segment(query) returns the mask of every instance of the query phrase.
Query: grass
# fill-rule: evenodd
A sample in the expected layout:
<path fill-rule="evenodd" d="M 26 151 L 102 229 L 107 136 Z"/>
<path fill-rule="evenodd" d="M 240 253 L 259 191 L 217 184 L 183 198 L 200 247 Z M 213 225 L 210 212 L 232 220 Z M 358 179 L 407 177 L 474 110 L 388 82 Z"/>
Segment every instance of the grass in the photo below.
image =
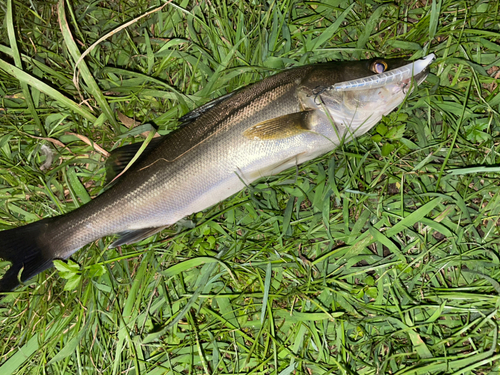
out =
<path fill-rule="evenodd" d="M 500 300 L 499 218 L 500 212 L 499 166 L 500 43 L 498 2 L 436 0 L 393 3 L 360 0 L 351 5 L 346 1 L 303 2 L 145 1 L 7 1 L 0 5 L 2 20 L 0 53 L 0 230 L 71 211 L 99 193 L 105 181 L 103 153 L 140 137 L 150 127 L 135 124 L 153 121 L 162 135 L 177 127 L 177 118 L 202 104 L 288 67 L 332 59 L 347 60 L 376 56 L 417 58 L 432 52 L 438 55 L 428 79 L 402 106 L 368 134 L 316 160 L 260 182 L 225 201 L 137 245 L 106 250 L 114 238 L 105 238 L 75 253 L 66 282 L 54 269 L 44 273 L 0 302 L 0 373 L 157 374 L 498 374 L 498 324 Z M 46 170 L 39 169 L 51 152 L 55 159 Z"/>

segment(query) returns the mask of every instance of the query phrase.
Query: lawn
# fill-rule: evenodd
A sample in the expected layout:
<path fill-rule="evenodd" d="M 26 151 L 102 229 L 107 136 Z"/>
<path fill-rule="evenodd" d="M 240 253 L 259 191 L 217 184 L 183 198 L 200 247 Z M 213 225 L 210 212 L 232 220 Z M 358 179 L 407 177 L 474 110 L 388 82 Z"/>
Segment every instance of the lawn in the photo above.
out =
<path fill-rule="evenodd" d="M 236 195 L 138 244 L 108 249 L 114 237 L 106 237 L 78 251 L 69 263 L 41 274 L 0 301 L 0 375 L 15 374 L 485 374 L 499 374 L 498 311 L 500 304 L 500 121 L 500 21 L 498 1 L 424 0 L 387 2 L 376 0 L 267 1 L 179 0 L 171 1 L 7 0 L 0 5 L 1 26 L 0 69 L 0 231 L 71 211 L 98 195 L 105 184 L 105 159 L 111 149 L 147 138 L 153 121 L 161 136 L 178 127 L 178 118 L 204 103 L 293 66 L 333 60 L 355 60 L 377 56 L 419 58 L 433 52 L 437 56 L 428 79 L 372 131 L 318 159 L 253 184 Z M 1 274 L 9 263 L 0 261 Z"/>

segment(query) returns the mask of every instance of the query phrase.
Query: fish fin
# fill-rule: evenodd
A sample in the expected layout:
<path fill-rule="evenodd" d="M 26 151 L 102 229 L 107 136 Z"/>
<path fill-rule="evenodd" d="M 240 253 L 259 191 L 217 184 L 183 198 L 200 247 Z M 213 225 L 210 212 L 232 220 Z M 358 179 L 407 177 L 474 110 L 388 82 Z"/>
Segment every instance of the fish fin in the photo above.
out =
<path fill-rule="evenodd" d="M 147 238 L 160 231 L 168 226 L 161 226 L 163 227 L 148 228 L 144 228 L 136 230 L 129 231 L 118 233 L 119 238 L 113 242 L 110 246 L 110 248 L 114 248 L 123 245 L 135 243 Z"/>
<path fill-rule="evenodd" d="M 274 164 L 268 166 L 262 169 L 257 169 L 250 172 L 246 174 L 247 178 L 253 179 L 258 179 L 262 177 L 273 175 L 278 173 L 293 166 L 297 167 L 299 163 L 298 160 L 302 153 L 298 154 L 290 157 L 284 160 L 280 160 L 280 161 Z"/>
<path fill-rule="evenodd" d="M 239 91 L 237 90 L 225 95 L 224 95 L 205 104 L 195 109 L 190 112 L 179 118 L 180 126 L 186 125 L 194 121 L 199 117 L 223 101 L 229 98 Z"/>
<path fill-rule="evenodd" d="M 53 261 L 54 257 L 49 248 L 43 246 L 40 240 L 40 236 L 47 230 L 47 226 L 53 220 L 49 218 L 16 228 L 0 232 L 0 258 L 12 263 L 10 267 L 0 280 L 0 293 L 11 291 L 15 288 L 20 285 L 20 281 L 24 282 L 41 272 L 53 266 Z"/>
<path fill-rule="evenodd" d="M 303 111 L 289 114 L 261 122 L 245 130 L 242 134 L 246 137 L 253 140 L 274 140 L 286 138 L 310 131 L 308 124 L 309 124 L 309 116 L 311 115 L 311 111 Z"/>
<path fill-rule="evenodd" d="M 133 158 L 142 145 L 142 141 L 137 143 L 131 144 L 123 146 L 111 151 L 110 155 L 106 161 L 105 170 L 106 168 L 106 180 L 105 184 L 109 183 L 119 174 L 123 171 L 128 164 Z M 161 141 L 162 137 L 157 138 L 153 138 L 150 142 L 146 148 L 142 153 L 136 162 L 140 160 L 158 145 Z"/>

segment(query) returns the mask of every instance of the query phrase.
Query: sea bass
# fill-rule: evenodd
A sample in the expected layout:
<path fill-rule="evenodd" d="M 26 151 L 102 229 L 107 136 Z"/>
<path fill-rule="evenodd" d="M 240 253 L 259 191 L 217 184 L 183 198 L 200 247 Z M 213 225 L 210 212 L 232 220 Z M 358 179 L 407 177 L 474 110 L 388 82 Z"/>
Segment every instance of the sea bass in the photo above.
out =
<path fill-rule="evenodd" d="M 115 247 L 139 241 L 195 212 L 201 211 L 231 196 L 259 178 L 271 175 L 329 152 L 341 143 L 363 134 L 371 128 L 384 116 L 400 105 L 408 93 L 426 78 L 428 67 L 434 58 L 433 54 L 412 63 L 399 59 L 379 59 L 351 62 L 329 62 L 289 69 L 202 106 L 181 118 L 182 126 L 177 130 L 149 144 L 140 157 L 111 187 L 88 203 L 69 213 L 0 232 L 0 258 L 10 262 L 11 266 L 0 281 L 0 293 L 12 290 L 22 282 L 53 266 L 53 259 L 65 260 L 85 245 L 105 236 L 117 234 L 119 238 L 111 245 Z M 135 144 L 116 149 L 110 159 L 118 165 L 126 165 L 140 147 Z"/>

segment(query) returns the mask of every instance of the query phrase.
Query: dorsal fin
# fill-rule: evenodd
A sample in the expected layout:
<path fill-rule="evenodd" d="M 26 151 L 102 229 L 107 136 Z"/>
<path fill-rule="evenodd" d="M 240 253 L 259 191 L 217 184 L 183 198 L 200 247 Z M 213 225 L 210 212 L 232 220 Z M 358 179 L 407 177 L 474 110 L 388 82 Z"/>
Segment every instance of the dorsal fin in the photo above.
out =
<path fill-rule="evenodd" d="M 131 144 L 123 146 L 111 151 L 110 155 L 106 161 L 105 167 L 106 171 L 106 184 L 108 184 L 119 174 L 120 174 L 132 159 L 143 144 L 141 141 L 137 143 Z M 153 138 L 148 145 L 139 158 L 136 162 L 140 160 L 151 152 L 161 141 L 162 137 Z"/>
<path fill-rule="evenodd" d="M 106 173 L 106 177 L 105 186 L 111 183 L 116 176 L 120 174 L 125 168 L 135 155 L 142 145 L 142 142 L 135 143 L 123 146 L 111 151 L 105 165 Z M 211 101 L 199 107 L 179 118 L 180 128 L 193 122 L 205 113 L 220 103 L 229 98 L 240 90 L 236 90 Z M 151 152 L 161 141 L 163 137 L 153 138 L 136 162 L 138 162 Z M 108 189 L 110 186 L 106 186 Z"/>
<path fill-rule="evenodd" d="M 224 95 L 205 104 L 195 109 L 190 112 L 179 118 L 180 126 L 186 125 L 194 121 L 199 117 L 209 110 L 214 107 L 218 104 L 234 95 L 239 90 L 237 90 L 225 95 Z"/>

